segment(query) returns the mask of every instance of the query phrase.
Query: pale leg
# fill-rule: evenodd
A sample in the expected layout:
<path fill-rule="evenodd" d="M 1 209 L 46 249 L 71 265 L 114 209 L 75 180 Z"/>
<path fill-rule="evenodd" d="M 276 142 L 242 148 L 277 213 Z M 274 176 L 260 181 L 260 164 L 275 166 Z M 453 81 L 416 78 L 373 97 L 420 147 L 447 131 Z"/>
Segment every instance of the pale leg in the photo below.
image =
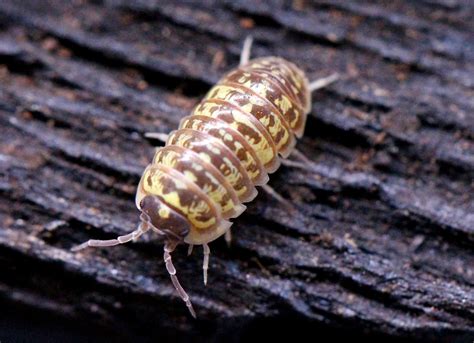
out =
<path fill-rule="evenodd" d="M 262 186 L 261 186 L 265 192 L 273 197 L 278 201 L 283 203 L 287 203 L 287 200 L 286 200 L 271 187 L 268 185 L 264 185 Z"/>
<path fill-rule="evenodd" d="M 159 140 L 160 141 L 163 143 L 166 143 L 169 135 L 165 133 L 153 132 L 147 132 L 146 134 L 145 132 L 145 137 Z"/>
<path fill-rule="evenodd" d="M 294 149 L 294 151 L 292 153 L 296 158 L 303 162 L 308 164 L 312 164 L 313 162 L 306 157 L 303 153 L 296 149 Z"/>
<path fill-rule="evenodd" d="M 145 223 L 140 223 L 138 228 L 134 231 L 126 235 L 120 236 L 115 239 L 105 240 L 89 240 L 70 249 L 74 252 L 84 249 L 88 247 L 106 247 L 115 246 L 121 244 L 123 244 L 136 239 L 144 233 L 149 230 L 149 226 Z"/>
<path fill-rule="evenodd" d="M 210 250 L 208 244 L 203 244 L 203 252 L 204 256 L 203 261 L 203 271 L 204 285 L 207 285 L 207 279 L 209 262 Z"/>
<path fill-rule="evenodd" d="M 232 239 L 232 235 L 230 227 L 225 233 L 224 238 L 229 248 L 231 245 Z"/>
<path fill-rule="evenodd" d="M 311 81 L 309 85 L 309 91 L 312 92 L 325 87 L 339 79 L 339 75 L 338 73 L 334 73 L 326 77 Z"/>
<path fill-rule="evenodd" d="M 250 58 L 251 48 L 253 42 L 253 38 L 251 36 L 247 36 L 244 42 L 240 58 L 240 66 L 247 64 Z"/>
<path fill-rule="evenodd" d="M 296 149 L 294 149 L 294 150 L 290 156 L 294 157 L 295 159 L 296 160 L 291 160 L 287 159 L 282 161 L 282 165 L 293 168 L 296 168 L 311 172 L 315 172 L 315 164 L 304 155 L 303 153 Z"/>
<path fill-rule="evenodd" d="M 196 319 L 196 314 L 193 308 L 192 304 L 188 295 L 180 284 L 176 275 L 176 270 L 172 262 L 171 254 L 174 250 L 177 244 L 173 242 L 166 242 L 164 249 L 164 261 L 172 282 L 175 288 L 182 299 L 185 303 L 192 316 Z"/>
<path fill-rule="evenodd" d="M 187 254 L 189 257 L 192 253 L 194 245 L 192 244 L 191 243 L 188 247 L 188 251 Z"/>
<path fill-rule="evenodd" d="M 285 199 L 276 191 L 271 187 L 268 185 L 263 185 L 262 188 L 265 192 L 283 205 L 291 212 L 297 211 L 297 210 L 289 201 Z"/>
<path fill-rule="evenodd" d="M 294 158 L 294 160 L 282 160 L 282 164 L 287 166 L 299 168 L 303 169 L 307 169 L 314 163 L 306 157 L 303 153 L 296 149 L 294 149 L 291 154 L 292 155 L 289 156 Z"/>
<path fill-rule="evenodd" d="M 299 162 L 291 160 L 283 160 L 282 163 L 283 166 L 289 167 L 301 169 L 306 170 L 311 170 L 306 163 Z"/>

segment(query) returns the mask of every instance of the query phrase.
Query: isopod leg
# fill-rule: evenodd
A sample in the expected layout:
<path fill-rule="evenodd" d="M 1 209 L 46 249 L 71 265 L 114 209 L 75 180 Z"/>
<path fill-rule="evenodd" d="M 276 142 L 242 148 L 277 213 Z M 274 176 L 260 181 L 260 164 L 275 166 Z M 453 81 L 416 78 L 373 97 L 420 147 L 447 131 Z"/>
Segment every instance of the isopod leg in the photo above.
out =
<path fill-rule="evenodd" d="M 225 233 L 224 238 L 229 248 L 231 245 L 232 239 L 232 235 L 230 227 Z"/>
<path fill-rule="evenodd" d="M 314 172 L 315 168 L 314 167 L 314 162 L 313 162 L 306 157 L 303 153 L 296 149 L 295 148 L 292 152 L 291 156 L 295 158 L 295 160 L 291 160 L 287 159 L 282 161 L 282 164 L 288 167 L 301 169 L 307 171 Z"/>
<path fill-rule="evenodd" d="M 267 185 L 263 185 L 262 187 L 265 192 L 276 199 L 278 201 L 284 203 L 287 201 L 271 187 Z"/>
<path fill-rule="evenodd" d="M 164 261 L 172 282 L 175 288 L 182 299 L 185 303 L 192 316 L 196 319 L 196 314 L 193 308 L 192 304 L 188 295 L 180 284 L 176 275 L 176 270 L 172 262 L 171 254 L 174 250 L 177 244 L 176 242 L 167 242 L 164 247 Z"/>
<path fill-rule="evenodd" d="M 126 235 L 120 236 L 115 239 L 105 240 L 89 240 L 70 249 L 74 252 L 79 251 L 88 247 L 108 247 L 126 243 L 133 240 L 137 239 L 139 237 L 144 233 L 149 230 L 149 224 L 142 222 L 136 230 Z"/>
<path fill-rule="evenodd" d="M 250 58 L 252 43 L 253 43 L 253 39 L 251 36 L 247 36 L 244 42 L 240 58 L 240 66 L 247 64 Z"/>
<path fill-rule="evenodd" d="M 188 247 L 188 251 L 187 254 L 189 257 L 192 253 L 194 245 L 192 244 L 191 243 Z"/>
<path fill-rule="evenodd" d="M 339 75 L 337 72 L 326 77 L 314 80 L 309 83 L 309 91 L 312 92 L 325 87 L 339 79 Z"/>
<path fill-rule="evenodd" d="M 203 244 L 203 273 L 204 285 L 207 285 L 208 268 L 209 264 L 210 249 L 208 245 L 209 244 Z"/>
<path fill-rule="evenodd" d="M 294 206 L 288 201 L 285 199 L 276 191 L 271 187 L 268 185 L 263 185 L 262 188 L 268 195 L 272 197 L 278 202 L 279 202 L 285 206 L 288 210 L 292 212 L 296 210 Z"/>
<path fill-rule="evenodd" d="M 318 173 L 324 172 L 322 168 L 318 168 L 320 167 L 314 162 L 309 159 L 301 152 L 295 149 L 292 153 L 291 157 L 293 157 L 293 159 L 282 160 L 282 164 L 284 165 L 291 168 L 295 168 L 303 170 L 309 172 L 314 173 Z"/>
<path fill-rule="evenodd" d="M 148 132 L 144 134 L 145 137 L 155 139 L 161 141 L 162 143 L 166 143 L 169 135 L 165 133 L 153 132 Z"/>
<path fill-rule="evenodd" d="M 292 160 L 283 160 L 281 164 L 287 167 L 300 169 L 308 171 L 312 171 L 311 165 L 309 165 L 306 163 L 304 163 Z"/>

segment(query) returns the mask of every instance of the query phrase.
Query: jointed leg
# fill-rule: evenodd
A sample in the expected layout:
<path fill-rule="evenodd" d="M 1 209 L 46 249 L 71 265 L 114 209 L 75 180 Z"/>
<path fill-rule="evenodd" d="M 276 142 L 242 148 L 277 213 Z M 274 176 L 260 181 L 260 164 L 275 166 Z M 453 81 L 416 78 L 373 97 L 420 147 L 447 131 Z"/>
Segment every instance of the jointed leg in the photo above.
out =
<path fill-rule="evenodd" d="M 295 211 L 296 209 L 289 201 L 285 199 L 276 191 L 271 187 L 268 185 L 263 185 L 262 188 L 266 193 L 285 206 L 289 211 Z"/>
<path fill-rule="evenodd" d="M 306 163 L 307 162 L 300 162 L 292 160 L 283 160 L 281 164 L 287 167 L 301 169 L 307 171 L 312 171 L 311 165 Z"/>
<path fill-rule="evenodd" d="M 207 285 L 207 278 L 210 252 L 210 248 L 209 248 L 208 244 L 203 244 L 203 252 L 204 256 L 203 261 L 203 273 L 204 285 Z"/>
<path fill-rule="evenodd" d="M 262 188 L 268 195 L 272 197 L 284 206 L 291 212 L 296 211 L 296 209 L 290 202 L 285 199 L 276 191 L 271 187 L 268 185 L 263 185 Z"/>
<path fill-rule="evenodd" d="M 303 153 L 296 149 L 294 149 L 289 157 L 293 157 L 295 159 L 290 159 L 282 160 L 282 164 L 289 167 L 297 168 L 305 170 L 312 170 L 312 169 L 314 162 L 313 162 L 306 157 Z"/>
<path fill-rule="evenodd" d="M 326 77 L 311 81 L 309 85 L 309 91 L 312 92 L 325 87 L 339 79 L 339 75 L 338 73 L 334 73 Z"/>
<path fill-rule="evenodd" d="M 291 155 L 292 155 L 302 162 L 306 163 L 307 164 L 312 164 L 313 162 L 306 157 L 303 153 L 296 149 L 294 149 Z"/>
<path fill-rule="evenodd" d="M 145 137 L 155 139 L 160 141 L 164 143 L 166 143 L 169 135 L 165 133 L 153 132 L 147 132 L 146 134 L 145 132 Z"/>
<path fill-rule="evenodd" d="M 283 159 L 282 164 L 288 167 L 301 169 L 306 171 L 313 172 L 317 172 L 316 169 L 317 168 L 315 163 L 306 157 L 303 153 L 296 149 L 295 148 L 291 155 L 294 159 L 289 160 L 291 159 L 284 160 Z"/>
<path fill-rule="evenodd" d="M 192 253 L 194 245 L 193 244 L 189 244 L 188 249 L 187 255 L 190 256 Z"/>
<path fill-rule="evenodd" d="M 263 185 L 262 187 L 265 192 L 269 195 L 273 197 L 278 201 L 282 203 L 287 203 L 287 201 L 271 187 L 268 185 Z"/>
<path fill-rule="evenodd" d="M 176 270 L 172 262 L 171 254 L 174 250 L 177 244 L 178 243 L 172 242 L 166 242 L 164 249 L 164 261 L 168 272 L 171 278 L 172 283 L 180 296 L 185 303 L 193 317 L 196 318 L 196 314 L 193 308 L 192 304 L 188 295 L 180 284 L 176 275 Z"/>
<path fill-rule="evenodd" d="M 251 36 L 247 36 L 244 42 L 240 58 L 240 66 L 247 64 L 250 58 L 251 48 L 253 42 L 253 38 Z"/>
<path fill-rule="evenodd" d="M 115 239 L 105 240 L 89 240 L 79 245 L 72 248 L 71 251 L 75 252 L 84 249 L 88 247 L 106 247 L 115 246 L 121 244 L 123 244 L 136 239 L 144 233 L 149 230 L 149 226 L 147 223 L 141 222 L 136 230 L 126 235 L 120 236 Z"/>
<path fill-rule="evenodd" d="M 224 238 L 226 242 L 229 247 L 231 246 L 232 239 L 232 235 L 230 227 L 225 233 Z"/>

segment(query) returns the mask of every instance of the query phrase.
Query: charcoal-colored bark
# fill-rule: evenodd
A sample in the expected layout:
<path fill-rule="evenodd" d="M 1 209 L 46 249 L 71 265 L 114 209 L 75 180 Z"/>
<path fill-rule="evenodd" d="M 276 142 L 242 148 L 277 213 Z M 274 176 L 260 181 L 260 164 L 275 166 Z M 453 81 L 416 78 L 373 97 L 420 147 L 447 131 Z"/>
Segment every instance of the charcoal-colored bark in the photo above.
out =
<path fill-rule="evenodd" d="M 29 313 L 49 318 L 52 338 L 62 320 L 78 342 L 88 330 L 117 339 L 150 340 L 164 338 L 238 341 L 261 331 L 274 338 L 295 332 L 341 336 L 343 327 L 353 337 L 397 338 L 470 342 L 474 339 L 474 39 L 474 2 L 467 0 L 394 0 L 389 3 L 365 1 L 168 1 L 26 1 L 0 0 L 0 267 L 0 290 L 3 320 L 0 336 L 15 337 L 15 325 L 25 320 L 24 328 L 46 339 L 47 319 L 35 329 Z M 170 132 L 225 71 L 237 66 L 242 41 L 250 33 L 255 39 L 252 56 L 278 55 L 298 64 L 312 79 L 338 72 L 342 79 L 314 95 L 312 112 L 298 149 L 313 162 L 311 169 L 283 167 L 271 177 L 270 185 L 292 203 L 293 210 L 262 193 L 233 224 L 234 242 L 230 249 L 220 240 L 212 244 L 209 286 L 202 286 L 200 250 L 187 259 L 184 246 L 174 256 L 181 281 L 192 296 L 199 318 L 193 321 L 173 289 L 162 262 L 162 242 L 152 234 L 125 246 L 71 253 L 68 248 L 89 238 L 110 238 L 134 230 L 139 219 L 134 200 L 135 186 L 157 143 L 144 137 L 148 131 Z"/>

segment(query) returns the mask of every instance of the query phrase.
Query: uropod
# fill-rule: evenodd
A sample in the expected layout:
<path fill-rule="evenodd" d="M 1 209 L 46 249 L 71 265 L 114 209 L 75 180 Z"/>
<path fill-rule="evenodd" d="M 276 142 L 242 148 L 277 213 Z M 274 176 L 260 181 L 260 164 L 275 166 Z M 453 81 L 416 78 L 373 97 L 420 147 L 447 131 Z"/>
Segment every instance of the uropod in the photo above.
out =
<path fill-rule="evenodd" d="M 278 196 L 267 184 L 269 179 L 268 174 L 276 171 L 283 160 L 295 151 L 296 138 L 302 137 L 311 104 L 311 92 L 327 85 L 337 79 L 337 74 L 309 83 L 303 71 L 294 64 L 279 57 L 265 57 L 249 60 L 252 38 L 247 38 L 244 43 L 239 67 L 229 72 L 209 91 L 204 99 L 195 107 L 190 115 L 182 119 L 178 129 L 165 136 L 165 146 L 157 149 L 152 163 L 147 166 L 139 183 L 136 195 L 136 205 L 141 213 L 138 228 L 131 233 L 109 240 L 90 240 L 73 248 L 73 252 L 89 247 L 109 247 L 133 241 L 150 229 L 164 237 L 164 261 L 173 284 L 192 315 L 196 317 L 190 298 L 178 281 L 171 254 L 179 243 L 187 243 L 191 250 L 194 245 L 203 245 L 203 277 L 206 285 L 210 251 L 208 244 L 223 235 L 230 242 L 230 219 L 238 217 L 246 208 L 244 204 L 254 199 L 257 194 L 256 186 L 262 187 L 271 194 Z"/>

